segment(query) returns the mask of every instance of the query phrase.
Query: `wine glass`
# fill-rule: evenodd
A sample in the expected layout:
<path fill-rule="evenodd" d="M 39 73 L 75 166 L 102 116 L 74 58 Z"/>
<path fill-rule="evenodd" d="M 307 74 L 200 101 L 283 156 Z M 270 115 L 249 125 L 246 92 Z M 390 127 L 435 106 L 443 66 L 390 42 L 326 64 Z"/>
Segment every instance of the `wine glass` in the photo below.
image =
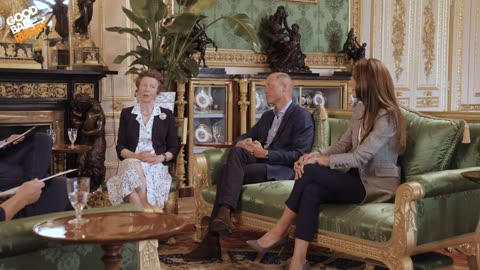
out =
<path fill-rule="evenodd" d="M 48 129 L 47 128 L 46 133 L 52 140 L 52 143 L 55 144 L 56 138 L 56 134 L 54 129 Z"/>
<path fill-rule="evenodd" d="M 214 125 L 212 128 L 213 134 L 214 140 L 215 138 L 215 143 L 218 143 L 218 140 L 220 136 L 221 132 L 221 127 L 218 125 Z"/>
<path fill-rule="evenodd" d="M 67 190 L 69 199 L 71 203 L 75 210 L 75 214 L 76 214 L 75 218 L 67 222 L 70 224 L 80 225 L 88 222 L 88 219 L 82 218 L 81 215 L 82 210 L 87 206 L 87 202 L 90 188 L 90 177 L 76 177 L 74 178 L 67 178 Z"/>
<path fill-rule="evenodd" d="M 77 132 L 78 132 L 77 128 L 68 128 L 68 136 L 71 143 L 71 147 L 73 150 L 74 146 L 74 143 L 77 137 Z"/>

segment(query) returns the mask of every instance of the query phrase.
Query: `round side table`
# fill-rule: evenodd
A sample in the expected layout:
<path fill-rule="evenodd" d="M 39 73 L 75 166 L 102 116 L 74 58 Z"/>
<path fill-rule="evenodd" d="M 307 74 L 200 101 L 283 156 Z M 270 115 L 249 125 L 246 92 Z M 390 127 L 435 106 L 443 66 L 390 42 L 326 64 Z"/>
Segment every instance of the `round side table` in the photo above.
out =
<path fill-rule="evenodd" d="M 84 153 L 89 151 L 93 148 L 89 145 L 84 145 L 76 144 L 75 143 L 74 148 L 71 148 L 71 144 L 66 144 L 62 145 L 55 145 L 52 147 L 52 151 L 54 158 L 54 173 L 65 171 L 65 154 Z"/>
<path fill-rule="evenodd" d="M 102 259 L 107 270 L 115 270 L 119 269 L 121 261 L 120 249 L 124 243 L 150 239 L 168 238 L 182 229 L 185 225 L 183 219 L 175 215 L 165 213 L 127 212 L 114 212 L 87 214 L 81 216 L 89 220 L 87 223 L 76 226 L 67 222 L 75 217 L 66 217 L 45 221 L 34 226 L 33 231 L 41 237 L 53 242 L 74 243 L 99 243 L 105 252 L 105 254 Z"/>
<path fill-rule="evenodd" d="M 480 171 L 468 171 L 466 172 L 462 172 L 461 175 L 466 178 L 472 181 L 480 184 Z"/>

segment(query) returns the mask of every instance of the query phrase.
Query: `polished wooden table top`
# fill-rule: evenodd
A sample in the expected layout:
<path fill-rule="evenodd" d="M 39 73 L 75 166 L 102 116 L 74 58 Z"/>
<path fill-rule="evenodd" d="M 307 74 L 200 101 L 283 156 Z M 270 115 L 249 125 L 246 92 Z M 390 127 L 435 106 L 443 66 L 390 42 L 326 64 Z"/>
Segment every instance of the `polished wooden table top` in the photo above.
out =
<path fill-rule="evenodd" d="M 182 219 L 176 215 L 161 213 L 134 212 L 115 212 L 87 214 L 81 216 L 90 219 L 88 223 L 77 227 L 67 222 L 75 217 L 74 216 L 61 218 L 47 221 L 35 225 L 33 229 L 35 233 L 44 238 L 61 242 L 92 243 L 119 243 L 144 240 L 149 239 L 157 239 L 166 238 L 181 230 L 185 225 Z"/>
<path fill-rule="evenodd" d="M 469 179 L 473 181 L 480 182 L 480 171 L 468 171 L 466 172 L 462 172 L 462 176 Z"/>
<path fill-rule="evenodd" d="M 88 145 L 84 145 L 76 144 L 75 143 L 74 148 L 71 148 L 71 144 L 65 144 L 63 145 L 53 145 L 52 150 L 53 153 L 81 153 L 89 151 L 92 149 L 92 146 Z"/>

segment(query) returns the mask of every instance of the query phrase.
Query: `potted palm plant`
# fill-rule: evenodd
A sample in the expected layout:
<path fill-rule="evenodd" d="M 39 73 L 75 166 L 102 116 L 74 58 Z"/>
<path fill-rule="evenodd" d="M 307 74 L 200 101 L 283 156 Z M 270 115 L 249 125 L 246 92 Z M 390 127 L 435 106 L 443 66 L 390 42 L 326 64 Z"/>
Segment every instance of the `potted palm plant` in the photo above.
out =
<path fill-rule="evenodd" d="M 136 39 L 137 45 L 135 49 L 115 58 L 113 63 L 120 63 L 130 57 L 134 58 L 127 73 L 137 73 L 144 69 L 156 69 L 164 75 L 164 87 L 168 90 L 173 80 L 183 84 L 187 78 L 196 76 L 199 71 L 199 63 L 191 58 L 191 53 L 194 48 L 194 41 L 210 26 L 223 20 L 227 23 L 235 34 L 251 44 L 253 49 L 259 51 L 259 42 L 255 28 L 246 14 L 239 14 L 232 16 L 224 16 L 215 19 L 209 24 L 204 26 L 202 31 L 194 31 L 194 25 L 203 18 L 202 12 L 213 6 L 218 0 L 176 0 L 173 14 L 169 14 L 168 7 L 160 0 L 130 0 L 130 9 L 122 7 L 123 13 L 137 26 L 133 28 L 119 27 L 107 27 L 107 31 L 130 34 Z"/>

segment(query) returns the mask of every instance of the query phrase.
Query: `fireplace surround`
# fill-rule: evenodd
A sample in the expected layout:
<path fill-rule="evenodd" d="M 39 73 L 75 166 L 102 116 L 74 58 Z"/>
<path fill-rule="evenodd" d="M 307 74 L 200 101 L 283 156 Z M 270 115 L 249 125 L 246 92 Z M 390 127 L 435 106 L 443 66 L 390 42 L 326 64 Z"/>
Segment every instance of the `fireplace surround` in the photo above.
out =
<path fill-rule="evenodd" d="M 93 97 L 99 101 L 99 90 L 100 80 L 108 74 L 116 74 L 116 72 L 104 72 L 72 70 L 47 70 L 25 69 L 0 69 L 0 135 L 20 131 L 34 125 L 39 126 L 40 130 L 55 127 L 57 137 L 56 144 L 65 144 L 66 130 L 70 125 L 69 104 L 75 95 L 79 93 L 86 93 Z"/>

